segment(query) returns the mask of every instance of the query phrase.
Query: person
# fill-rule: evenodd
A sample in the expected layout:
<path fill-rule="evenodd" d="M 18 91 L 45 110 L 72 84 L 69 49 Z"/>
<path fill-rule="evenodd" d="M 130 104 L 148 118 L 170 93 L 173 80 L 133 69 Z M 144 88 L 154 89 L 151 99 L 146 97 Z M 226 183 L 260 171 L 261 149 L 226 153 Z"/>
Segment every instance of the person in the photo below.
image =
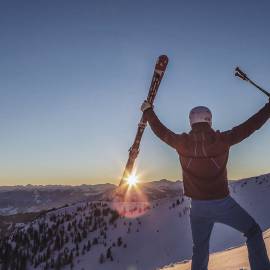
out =
<path fill-rule="evenodd" d="M 270 270 L 270 264 L 260 226 L 249 213 L 238 204 L 230 195 L 228 185 L 226 164 L 228 160 L 230 147 L 242 141 L 265 124 L 270 116 L 270 100 L 263 108 L 242 124 L 224 132 L 216 131 L 212 128 L 212 113 L 207 107 L 201 106 L 196 107 L 191 110 L 189 116 L 191 129 L 189 133 L 177 134 L 170 130 L 161 123 L 154 111 L 152 106 L 146 101 L 142 104 L 141 109 L 152 130 L 159 138 L 178 152 L 180 163 L 182 168 L 184 192 L 185 195 L 191 198 L 190 220 L 193 244 L 193 250 L 191 270 L 207 270 L 209 258 L 209 240 L 214 223 L 222 223 L 230 226 L 243 233 L 246 238 L 249 260 L 251 270 Z"/>

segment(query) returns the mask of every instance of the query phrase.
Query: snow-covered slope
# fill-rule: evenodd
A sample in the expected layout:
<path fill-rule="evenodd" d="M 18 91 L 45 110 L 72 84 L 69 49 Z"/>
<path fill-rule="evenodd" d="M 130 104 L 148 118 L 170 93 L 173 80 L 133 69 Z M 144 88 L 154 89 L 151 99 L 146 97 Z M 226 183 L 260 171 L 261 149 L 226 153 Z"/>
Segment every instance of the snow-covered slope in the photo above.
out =
<path fill-rule="evenodd" d="M 220 270 L 237 270 L 241 269 L 245 270 L 249 270 L 250 268 L 248 260 L 248 255 L 246 245 L 241 246 L 237 247 L 225 250 L 225 251 L 213 253 L 210 255 L 208 269 L 213 270 L 219 269 Z M 191 267 L 191 261 L 185 261 L 177 263 L 173 263 L 160 269 L 167 270 L 189 270 Z M 269 258 L 270 256 L 270 229 L 269 229 L 263 233 L 264 238 L 266 245 Z"/>
<path fill-rule="evenodd" d="M 47 269 L 52 264 L 59 269 L 71 269 L 71 264 L 75 270 L 101 270 L 105 269 L 114 270 L 118 269 L 131 270 L 152 270 L 172 263 L 191 258 L 192 246 L 191 235 L 189 223 L 189 199 L 180 195 L 176 197 L 164 197 L 160 199 L 151 201 L 143 201 L 138 203 L 84 202 L 50 212 L 29 224 L 23 225 L 12 231 L 8 237 L 0 241 L 0 261 L 4 259 L 12 264 L 11 269 L 16 269 L 16 263 L 26 262 L 26 269 Z M 269 205 L 270 199 L 270 175 L 260 176 L 261 177 L 247 179 L 230 183 L 231 195 L 253 215 L 264 230 L 270 227 Z M 237 246 L 244 242 L 243 236 L 233 229 L 220 224 L 216 224 L 212 233 L 211 251 L 220 251 L 230 247 Z M 165 187 L 171 186 L 169 182 L 164 181 L 156 183 L 159 191 Z M 179 188 L 179 184 L 174 183 L 172 189 Z M 13 256 L 16 250 L 17 255 Z"/>

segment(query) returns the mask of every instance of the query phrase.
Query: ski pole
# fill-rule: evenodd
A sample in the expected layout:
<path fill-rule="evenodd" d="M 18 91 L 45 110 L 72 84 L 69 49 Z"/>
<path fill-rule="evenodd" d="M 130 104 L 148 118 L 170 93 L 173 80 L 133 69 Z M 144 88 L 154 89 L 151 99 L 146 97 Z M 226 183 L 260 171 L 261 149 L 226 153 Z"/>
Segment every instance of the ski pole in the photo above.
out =
<path fill-rule="evenodd" d="M 235 70 L 235 76 L 239 77 L 241 79 L 250 83 L 262 92 L 267 96 L 270 98 L 270 93 L 258 85 L 253 81 L 250 79 L 249 78 L 239 67 L 236 67 Z"/>

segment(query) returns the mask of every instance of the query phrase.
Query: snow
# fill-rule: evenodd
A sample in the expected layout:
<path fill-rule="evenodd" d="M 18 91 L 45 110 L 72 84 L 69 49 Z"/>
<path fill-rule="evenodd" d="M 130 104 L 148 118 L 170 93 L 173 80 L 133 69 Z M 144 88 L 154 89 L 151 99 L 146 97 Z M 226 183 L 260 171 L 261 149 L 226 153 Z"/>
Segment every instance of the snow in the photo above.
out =
<path fill-rule="evenodd" d="M 242 246 L 229 249 L 222 252 L 217 252 L 210 255 L 208 269 L 213 270 L 219 269 L 220 270 L 237 270 L 242 269 L 249 270 L 250 268 L 248 260 L 248 255 L 246 245 L 242 245 Z M 191 266 L 191 261 L 185 261 L 179 263 L 167 266 L 159 269 L 168 270 L 190 270 Z M 270 256 L 270 229 L 264 232 L 264 238 L 266 245 L 269 258 Z"/>
<path fill-rule="evenodd" d="M 0 209 L 0 214 L 3 215 L 7 214 L 10 215 L 16 214 L 18 213 L 18 209 L 12 206 L 6 206 L 8 207 L 4 207 Z"/>
<path fill-rule="evenodd" d="M 106 203 L 110 208 L 119 209 L 125 208 L 127 211 L 135 207 L 148 208 L 139 215 L 129 215 L 127 214 L 119 218 L 112 224 L 107 223 L 106 240 L 102 238 L 98 244 L 91 247 L 91 250 L 74 258 L 75 270 L 87 269 L 88 270 L 122 270 L 148 270 L 161 269 L 167 265 L 174 264 L 176 268 L 164 268 L 170 270 L 189 269 L 189 263 L 175 264 L 179 262 L 190 259 L 192 254 L 192 243 L 189 219 L 189 211 L 190 199 L 179 194 L 178 196 L 166 197 L 153 201 L 136 203 L 119 203 L 116 205 L 111 202 L 96 202 L 98 206 Z M 269 208 L 270 196 L 270 175 L 262 175 L 262 176 L 231 182 L 230 187 L 231 194 L 257 221 L 264 231 L 270 228 Z M 210 251 L 215 253 L 211 256 L 212 264 L 215 264 L 217 260 L 222 260 L 222 268 L 218 267 L 218 269 L 227 269 L 229 261 L 234 258 L 233 262 L 239 260 L 240 267 L 245 267 L 246 252 L 244 247 L 234 248 L 243 244 L 245 240 L 243 236 L 237 231 L 227 226 L 220 224 L 215 224 L 211 238 Z M 88 217 L 92 210 L 88 207 L 86 202 L 81 202 L 73 205 L 52 211 L 45 216 L 33 222 L 33 227 L 38 228 L 38 224 L 44 222 L 50 226 L 53 224 L 50 220 L 51 215 L 55 215 L 59 220 L 66 214 L 70 214 L 73 220 L 84 220 Z M 167 189 L 180 190 L 182 183 L 178 182 L 172 183 L 163 180 L 156 183 L 148 184 L 148 191 L 151 186 L 152 192 L 160 192 L 163 188 Z M 101 253 L 106 254 L 106 250 L 116 241 L 120 236 L 127 247 L 120 246 L 112 247 L 113 262 L 107 259 L 104 263 L 100 264 L 99 259 Z M 80 244 L 80 250 L 88 240 L 92 240 L 100 234 L 101 228 L 87 234 L 87 236 Z M 69 240 L 62 249 L 67 248 L 72 249 L 75 245 Z M 63 227 L 66 233 L 68 222 L 65 221 L 59 228 Z M 265 237 L 270 237 L 269 230 L 265 232 Z M 71 269 L 67 266 L 60 269 Z M 35 269 L 29 265 L 29 270 Z M 42 266 L 35 268 L 41 270 Z M 29 224 L 25 226 L 25 232 Z M 54 258 L 58 255 L 54 253 Z M 223 251 L 228 248 L 232 249 Z M 84 210 L 77 210 L 81 208 Z"/>

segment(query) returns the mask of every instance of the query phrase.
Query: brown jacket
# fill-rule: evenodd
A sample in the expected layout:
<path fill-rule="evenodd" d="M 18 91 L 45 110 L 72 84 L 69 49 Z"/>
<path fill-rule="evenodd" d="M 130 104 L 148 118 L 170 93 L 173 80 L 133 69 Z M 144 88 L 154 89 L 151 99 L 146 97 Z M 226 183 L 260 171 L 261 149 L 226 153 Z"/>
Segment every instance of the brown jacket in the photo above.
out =
<path fill-rule="evenodd" d="M 189 133 L 176 134 L 164 126 L 160 121 L 152 109 L 146 110 L 144 114 L 154 133 L 163 141 L 175 149 L 178 153 L 183 174 L 184 194 L 194 199 L 203 200 L 220 199 L 226 197 L 229 193 L 226 167 L 228 159 L 230 146 L 239 143 L 261 127 L 270 117 L 270 103 L 267 103 L 262 109 L 242 124 L 230 130 L 223 132 L 213 130 L 208 124 L 204 123 L 195 124 Z"/>

